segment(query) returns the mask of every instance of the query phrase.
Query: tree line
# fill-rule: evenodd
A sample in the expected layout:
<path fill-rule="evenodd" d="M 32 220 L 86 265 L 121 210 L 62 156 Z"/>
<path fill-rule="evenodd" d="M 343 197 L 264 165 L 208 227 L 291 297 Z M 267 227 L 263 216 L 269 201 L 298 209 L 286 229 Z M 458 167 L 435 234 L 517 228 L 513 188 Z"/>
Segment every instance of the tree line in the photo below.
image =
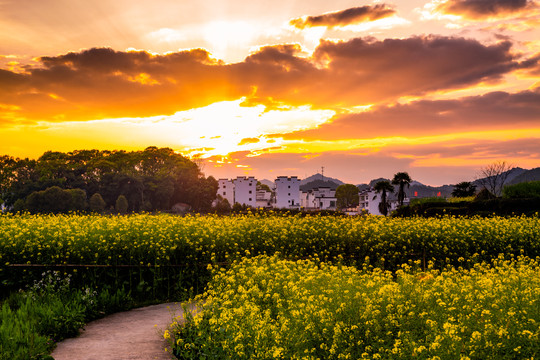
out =
<path fill-rule="evenodd" d="M 180 203 L 189 205 L 192 210 L 202 212 L 210 210 L 218 188 L 218 182 L 211 176 L 205 178 L 196 163 L 168 148 L 149 147 L 144 150 L 127 152 L 122 150 L 107 151 L 93 150 L 79 150 L 67 153 L 51 151 L 46 152 L 36 160 L 27 158 L 21 159 L 5 155 L 0 157 L 0 202 L 8 209 L 35 212 L 65 212 L 73 210 L 112 211 L 124 212 L 133 211 L 168 211 L 174 205 Z"/>

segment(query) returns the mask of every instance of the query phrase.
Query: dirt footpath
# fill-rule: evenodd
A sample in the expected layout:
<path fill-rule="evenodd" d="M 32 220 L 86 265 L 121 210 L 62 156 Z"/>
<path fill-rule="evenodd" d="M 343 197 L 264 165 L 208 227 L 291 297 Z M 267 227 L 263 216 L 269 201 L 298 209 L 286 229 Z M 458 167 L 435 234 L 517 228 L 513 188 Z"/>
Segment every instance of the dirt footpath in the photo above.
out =
<path fill-rule="evenodd" d="M 59 343 L 52 355 L 55 360 L 150 360 L 154 359 L 163 360 L 170 360 L 172 355 L 164 350 L 167 345 L 162 332 L 171 324 L 173 316 L 182 315 L 182 309 L 179 303 L 165 303 L 113 314 L 104 318 L 94 321 L 86 325 L 84 330 L 79 337 L 65 340 Z"/>

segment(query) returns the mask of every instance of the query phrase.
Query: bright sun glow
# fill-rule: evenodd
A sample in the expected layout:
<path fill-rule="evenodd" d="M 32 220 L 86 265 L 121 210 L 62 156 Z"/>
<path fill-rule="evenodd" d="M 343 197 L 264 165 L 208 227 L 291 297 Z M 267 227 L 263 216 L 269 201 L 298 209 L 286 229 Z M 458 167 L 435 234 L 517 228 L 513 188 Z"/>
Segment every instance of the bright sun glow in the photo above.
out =
<path fill-rule="evenodd" d="M 65 122 L 49 128 L 47 123 L 42 124 L 46 129 L 41 131 L 43 135 L 56 137 L 76 133 L 89 137 L 96 137 L 107 143 L 108 137 L 115 138 L 121 137 L 125 141 L 132 139 L 144 139 L 144 143 L 180 148 L 182 152 L 189 155 L 200 154 L 203 158 L 215 155 L 225 156 L 231 152 L 242 151 L 254 151 L 278 146 L 282 143 L 281 139 L 268 138 L 267 135 L 287 133 L 293 131 L 311 129 L 329 120 L 336 112 L 328 110 L 312 110 L 309 106 L 291 107 L 281 110 L 267 110 L 264 104 L 252 107 L 241 106 L 245 98 L 239 100 L 218 102 L 205 107 L 178 112 L 170 116 L 160 116 L 144 118 L 127 118 L 80 122 Z M 107 133 L 102 132 L 106 127 Z"/>
<path fill-rule="evenodd" d="M 223 59 L 231 48 L 236 48 L 243 47 L 251 43 L 256 35 L 256 31 L 255 26 L 244 21 L 215 21 L 207 24 L 203 26 L 202 33 L 205 41 L 209 44 L 213 54 Z"/>

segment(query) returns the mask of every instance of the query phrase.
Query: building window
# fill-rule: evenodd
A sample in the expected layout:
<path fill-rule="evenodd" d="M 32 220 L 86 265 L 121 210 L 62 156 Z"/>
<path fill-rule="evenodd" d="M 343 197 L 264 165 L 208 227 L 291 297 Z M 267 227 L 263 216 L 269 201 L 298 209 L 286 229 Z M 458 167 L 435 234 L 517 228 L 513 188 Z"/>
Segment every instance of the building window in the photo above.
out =
<path fill-rule="evenodd" d="M 290 190 L 290 185 L 288 187 Z"/>
<path fill-rule="evenodd" d="M 336 202 L 334 201 L 330 201 L 330 207 L 335 207 L 336 206 Z"/>
<path fill-rule="evenodd" d="M 250 189 L 249 194 L 252 194 L 252 191 Z"/>
<path fill-rule="evenodd" d="M 288 192 L 288 196 L 291 196 L 290 192 L 289 194 Z"/>
<path fill-rule="evenodd" d="M 223 193 L 224 197 L 226 194 L 225 190 Z"/>
<path fill-rule="evenodd" d="M 249 198 L 249 201 L 252 201 L 252 198 Z"/>

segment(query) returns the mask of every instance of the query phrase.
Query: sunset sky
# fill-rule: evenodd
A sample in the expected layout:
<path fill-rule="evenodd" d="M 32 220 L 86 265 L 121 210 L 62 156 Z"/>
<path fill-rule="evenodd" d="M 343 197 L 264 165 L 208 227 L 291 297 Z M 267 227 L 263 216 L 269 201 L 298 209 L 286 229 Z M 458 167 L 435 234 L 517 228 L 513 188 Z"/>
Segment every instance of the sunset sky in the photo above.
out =
<path fill-rule="evenodd" d="M 326 175 L 356 184 L 406 171 L 416 180 L 433 186 L 473 180 L 482 166 L 502 159 L 522 168 L 540 167 L 540 0 L 411 0 L 378 1 L 320 0 L 227 1 L 131 0 L 0 0 L 0 155 L 37 158 L 46 150 L 108 149 L 141 150 L 148 146 L 169 147 L 187 156 L 203 157 L 205 174 L 218 178 L 248 175 L 274 180 L 278 175 L 310 176 L 324 167 Z"/>

